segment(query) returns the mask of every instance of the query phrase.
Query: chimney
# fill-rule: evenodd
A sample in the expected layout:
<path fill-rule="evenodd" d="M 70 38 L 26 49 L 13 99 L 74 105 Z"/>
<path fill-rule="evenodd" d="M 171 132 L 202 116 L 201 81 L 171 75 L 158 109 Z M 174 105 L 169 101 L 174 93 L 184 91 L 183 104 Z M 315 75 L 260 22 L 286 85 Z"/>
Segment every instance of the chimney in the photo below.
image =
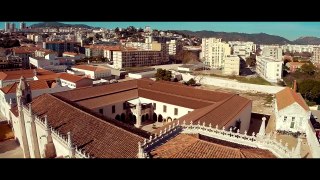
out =
<path fill-rule="evenodd" d="M 298 91 L 297 90 L 297 85 L 296 80 L 294 80 L 293 87 L 294 92 Z"/>

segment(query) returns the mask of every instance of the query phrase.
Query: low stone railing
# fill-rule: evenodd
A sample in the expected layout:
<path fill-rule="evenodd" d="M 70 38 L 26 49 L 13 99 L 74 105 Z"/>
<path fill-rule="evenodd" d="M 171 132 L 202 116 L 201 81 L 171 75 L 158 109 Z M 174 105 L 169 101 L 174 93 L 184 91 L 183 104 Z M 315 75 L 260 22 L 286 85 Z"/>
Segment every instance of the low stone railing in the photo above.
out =
<path fill-rule="evenodd" d="M 316 136 L 316 132 L 313 127 L 313 126 L 310 121 L 309 119 L 307 126 L 306 124 L 306 133 L 307 141 L 311 151 L 313 159 L 314 158 L 320 158 L 320 144 L 318 138 Z"/>
<path fill-rule="evenodd" d="M 148 156 L 147 152 L 164 142 L 171 137 L 172 137 L 178 133 L 193 134 L 199 134 L 210 137 L 222 140 L 255 148 L 259 148 L 271 151 L 273 154 L 279 158 L 297 158 L 301 155 L 296 155 L 294 147 L 290 150 L 289 150 L 287 142 L 284 146 L 281 139 L 279 142 L 273 136 L 272 138 L 270 134 L 266 135 L 258 134 L 256 135 L 253 131 L 252 135 L 247 135 L 247 131 L 244 132 L 244 134 L 240 134 L 239 131 L 233 133 L 231 128 L 228 132 L 223 126 L 220 130 L 217 124 L 214 128 L 210 123 L 208 127 L 204 124 L 206 123 L 200 124 L 200 121 L 197 125 L 192 123 L 188 124 L 184 123 L 180 125 L 178 120 L 176 124 L 175 123 L 163 132 L 161 130 L 159 135 L 156 134 L 154 137 L 150 136 L 149 140 L 145 139 L 143 143 L 139 143 L 139 150 L 138 157 L 143 158 L 147 158 Z"/>

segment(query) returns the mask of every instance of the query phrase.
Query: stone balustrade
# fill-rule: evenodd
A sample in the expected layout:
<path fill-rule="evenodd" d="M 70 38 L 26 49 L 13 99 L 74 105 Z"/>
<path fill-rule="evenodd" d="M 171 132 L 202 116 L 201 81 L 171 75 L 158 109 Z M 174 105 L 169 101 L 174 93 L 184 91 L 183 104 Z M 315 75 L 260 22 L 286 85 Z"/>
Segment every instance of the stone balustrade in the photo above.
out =
<path fill-rule="evenodd" d="M 243 135 L 239 133 L 239 129 L 236 133 L 231 130 L 233 129 L 227 130 L 223 126 L 220 130 L 217 124 L 214 128 L 210 123 L 207 127 L 204 122 L 202 125 L 199 121 L 196 125 L 192 123 L 188 124 L 184 123 L 180 125 L 178 120 L 177 123 L 175 123 L 167 129 L 160 131 L 160 133 L 150 137 L 149 140 L 145 139 L 143 143 L 139 143 L 139 151 L 138 158 L 148 158 L 148 154 L 145 152 L 150 152 L 150 150 L 163 143 L 168 139 L 172 137 L 178 133 L 193 134 L 200 134 L 205 136 L 214 138 L 234 143 L 256 148 L 259 148 L 271 151 L 273 154 L 279 158 L 300 158 L 300 153 L 295 153 L 295 148 L 289 150 L 287 142 L 284 146 L 281 139 L 279 142 L 275 138 L 275 136 L 271 136 L 271 134 L 258 134 L 256 135 L 253 131 L 252 135 L 248 135 L 246 130 Z"/>
<path fill-rule="evenodd" d="M 71 143 L 73 142 L 69 142 L 67 136 L 62 134 L 57 130 L 56 130 L 45 123 L 45 120 L 44 120 L 31 112 L 30 107 L 24 106 L 22 106 L 24 111 L 28 113 L 28 115 L 32 115 L 34 116 L 34 120 L 36 124 L 38 124 L 41 128 L 46 129 L 47 129 L 47 125 L 50 128 L 52 137 L 56 140 L 63 146 L 67 149 L 69 149 L 69 143 L 73 144 Z M 74 147 L 75 151 L 75 157 L 78 158 L 91 158 L 89 154 L 88 154 L 82 149 L 78 149 L 77 146 Z"/>

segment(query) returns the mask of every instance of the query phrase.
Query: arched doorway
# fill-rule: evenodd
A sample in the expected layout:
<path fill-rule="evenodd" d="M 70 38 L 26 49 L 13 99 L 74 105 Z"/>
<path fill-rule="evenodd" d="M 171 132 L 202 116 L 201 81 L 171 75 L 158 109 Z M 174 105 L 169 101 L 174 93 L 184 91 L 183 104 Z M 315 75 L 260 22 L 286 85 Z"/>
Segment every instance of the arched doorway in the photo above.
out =
<path fill-rule="evenodd" d="M 123 112 L 121 115 L 121 121 L 123 121 L 124 123 L 125 119 L 125 114 Z"/>
<path fill-rule="evenodd" d="M 172 120 L 172 118 L 171 117 L 167 117 L 167 122 L 171 122 Z"/>
<path fill-rule="evenodd" d="M 128 117 L 129 119 L 129 121 L 133 121 L 133 117 L 132 113 L 129 113 Z"/>
<path fill-rule="evenodd" d="M 142 115 L 141 120 L 141 122 L 144 122 L 145 120 L 145 115 Z"/>
<path fill-rule="evenodd" d="M 158 117 L 158 122 L 162 122 L 163 120 L 163 118 L 161 114 L 159 114 Z"/>
<path fill-rule="evenodd" d="M 118 113 L 115 117 L 115 119 L 120 121 L 121 118 L 119 114 Z"/>
<path fill-rule="evenodd" d="M 26 102 L 26 103 L 30 103 L 32 100 L 30 93 L 29 95 L 28 93 L 26 99 L 27 97 Z"/>
<path fill-rule="evenodd" d="M 153 113 L 153 121 L 156 122 L 157 122 L 157 114 L 155 113 Z"/>
<path fill-rule="evenodd" d="M 145 114 L 147 115 L 145 116 L 146 120 L 149 120 L 149 114 Z"/>

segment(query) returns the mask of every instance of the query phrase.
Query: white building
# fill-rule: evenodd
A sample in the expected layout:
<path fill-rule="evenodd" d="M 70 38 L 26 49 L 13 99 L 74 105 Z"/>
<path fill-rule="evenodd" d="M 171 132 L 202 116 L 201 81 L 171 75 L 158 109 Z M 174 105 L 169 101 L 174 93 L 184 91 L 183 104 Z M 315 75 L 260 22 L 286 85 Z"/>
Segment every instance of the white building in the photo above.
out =
<path fill-rule="evenodd" d="M 250 53 L 255 53 L 256 51 L 256 44 L 255 44 L 252 42 L 235 41 L 230 41 L 228 42 L 231 46 L 233 51 L 233 55 L 237 55 L 242 57 L 244 60 L 247 56 L 248 57 L 252 54 Z"/>
<path fill-rule="evenodd" d="M 175 40 L 171 40 L 166 42 L 168 45 L 169 51 L 169 55 L 176 55 L 177 47 L 177 41 Z"/>
<path fill-rule="evenodd" d="M 61 85 L 62 86 L 66 86 L 72 89 L 77 88 L 91 86 L 93 85 L 93 80 L 85 77 L 82 77 L 66 73 L 61 73 L 59 77 L 59 78 Z"/>
<path fill-rule="evenodd" d="M 200 134 L 230 142 L 248 146 L 244 151 L 223 145 L 204 146 L 206 151 L 213 151 L 212 155 L 219 154 L 219 157 L 260 157 L 272 153 L 278 157 L 299 157 L 300 148 L 299 144 L 294 153 L 265 135 L 265 127 L 263 122 L 257 137 L 245 134 L 249 127 L 251 116 L 252 101 L 234 94 L 202 90 L 166 82 L 156 82 L 145 79 L 141 79 L 106 85 L 76 89 L 66 93 L 44 94 L 36 98 L 31 103 L 31 94 L 30 87 L 25 83 L 19 83 L 16 94 L 18 103 L 16 107 L 12 107 L 9 122 L 13 127 L 15 138 L 21 146 L 25 158 L 91 158 L 142 158 L 147 146 L 140 146 L 149 143 L 150 150 L 156 147 L 151 145 L 157 140 L 164 144 L 163 140 L 180 131 L 196 135 Z M 150 124 L 150 121 L 163 125 L 150 133 L 143 130 L 143 126 Z M 193 150 L 191 154 L 200 152 L 198 148 Z M 258 151 L 258 147 L 272 152 Z M 181 141 L 174 148 L 186 142 Z M 207 154 L 202 151 L 201 155 Z M 181 156 L 188 154 L 187 152 Z"/>
<path fill-rule="evenodd" d="M 117 69 L 125 68 L 128 67 L 147 66 L 151 66 L 163 64 L 167 63 L 169 60 L 169 55 L 167 47 L 167 45 L 163 43 L 158 43 L 154 42 L 156 43 L 152 43 L 152 50 L 144 50 L 128 48 L 123 49 L 120 51 L 113 51 L 112 57 L 113 63 L 113 67 Z"/>
<path fill-rule="evenodd" d="M 75 63 L 75 57 L 57 57 L 56 54 L 46 54 L 44 58 L 40 57 L 38 57 L 32 58 L 34 57 L 29 57 L 29 63 L 35 67 L 52 71 L 57 72 L 65 72 L 68 67 L 74 65 Z"/>
<path fill-rule="evenodd" d="M 155 77 L 155 75 L 157 71 L 153 70 L 153 71 L 140 72 L 134 73 L 135 72 L 131 73 L 128 73 L 128 77 L 135 79 L 147 78 L 151 78 Z"/>
<path fill-rule="evenodd" d="M 272 82 L 278 82 L 278 80 L 282 80 L 282 65 L 283 63 L 280 59 L 280 61 L 272 57 L 258 56 L 256 56 L 256 73 L 266 80 Z"/>
<path fill-rule="evenodd" d="M 264 47 L 262 50 L 262 54 L 263 56 L 272 57 L 279 61 L 281 61 L 283 57 L 282 52 L 282 48 L 280 47 Z"/>
<path fill-rule="evenodd" d="M 10 71 L 0 72 L 0 88 L 7 86 L 7 85 L 15 83 L 20 81 L 20 77 L 23 76 L 29 81 L 32 81 L 34 76 L 43 76 L 51 74 L 54 74 L 54 72 L 45 70 L 43 69 L 30 69 L 26 70 L 20 70 Z"/>
<path fill-rule="evenodd" d="M 10 110 L 11 106 L 12 106 L 16 105 L 17 101 L 16 96 L 16 90 L 19 83 L 17 82 L 14 83 L 6 86 L 2 88 L 0 88 L 0 110 L 3 115 L 8 119 L 9 119 Z M 34 80 L 36 81 L 32 81 L 26 82 L 28 86 L 29 86 L 32 93 L 30 98 L 34 98 L 41 95 L 45 93 L 53 93 L 65 91 L 70 90 L 70 88 L 56 85 L 54 85 L 51 83 L 49 83 L 45 80 Z M 26 79 L 24 78 L 20 78 L 20 81 L 26 81 Z"/>
<path fill-rule="evenodd" d="M 218 38 L 203 38 L 202 41 L 202 51 L 200 54 L 200 58 L 205 64 L 206 65 L 212 68 L 218 69 L 223 68 L 224 64 L 224 61 L 226 56 L 231 54 L 231 49 L 230 45 L 224 42 L 221 42 L 221 38 L 217 39 Z"/>
<path fill-rule="evenodd" d="M 223 69 L 222 68 L 222 73 L 226 75 L 239 75 L 240 71 L 240 59 L 238 55 L 230 55 L 226 56 Z"/>
<path fill-rule="evenodd" d="M 75 59 L 76 60 L 77 60 L 85 58 L 85 55 L 84 54 L 69 52 L 65 52 L 61 55 L 64 57 L 71 57 Z"/>
<path fill-rule="evenodd" d="M 305 133 L 306 132 L 306 128 L 308 125 L 308 121 L 310 121 L 311 112 L 308 106 L 303 98 L 300 93 L 295 93 L 295 88 L 293 89 L 286 87 L 285 89 L 279 92 L 275 95 L 275 105 L 274 107 L 276 119 L 276 130 Z"/>
<path fill-rule="evenodd" d="M 316 65 L 320 64 L 320 47 L 314 47 L 313 49 L 313 53 L 311 61 L 313 62 L 311 63 L 318 64 Z"/>
<path fill-rule="evenodd" d="M 99 66 L 81 65 L 76 65 L 78 66 L 73 66 L 72 69 L 73 71 L 77 71 L 82 72 L 86 75 L 85 76 L 91 79 L 95 79 L 106 78 L 111 76 L 111 69 L 99 67 Z"/>

